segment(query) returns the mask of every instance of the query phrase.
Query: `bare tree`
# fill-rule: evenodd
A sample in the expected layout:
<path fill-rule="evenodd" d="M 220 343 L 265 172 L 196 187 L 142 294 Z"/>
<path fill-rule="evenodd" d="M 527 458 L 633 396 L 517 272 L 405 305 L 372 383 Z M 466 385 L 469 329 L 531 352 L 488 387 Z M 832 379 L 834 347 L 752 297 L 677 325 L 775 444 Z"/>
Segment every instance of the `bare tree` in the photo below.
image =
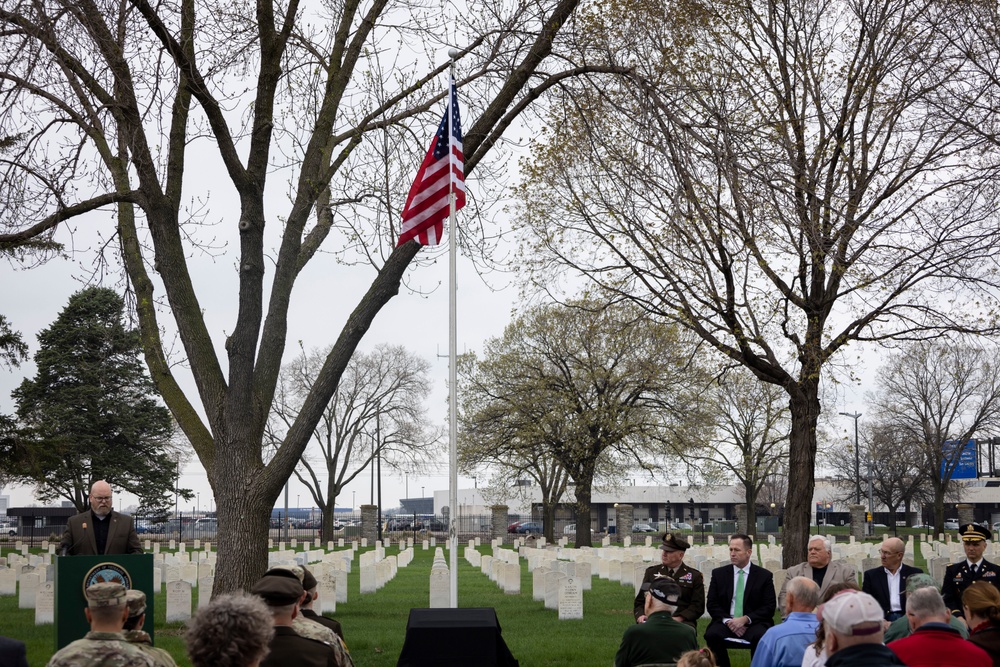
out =
<path fill-rule="evenodd" d="M 856 3 L 840 0 L 816 3 L 708 2 L 628 3 L 628 11 L 606 8 L 590 23 L 593 62 L 633 64 L 633 76 L 567 85 L 525 175 L 520 197 L 528 235 L 523 256 L 540 286 L 557 291 L 568 267 L 609 293 L 689 330 L 762 381 L 778 386 L 788 395 L 791 418 L 784 552 L 786 563 L 805 560 L 813 494 L 822 379 L 830 361 L 851 342 L 934 337 L 947 330 L 994 332 L 998 315 L 997 260 L 1000 255 L 997 189 L 1000 155 L 990 142 L 1000 119 L 992 110 L 996 89 L 950 32 L 966 24 L 963 6 L 919 0 Z"/>
<path fill-rule="evenodd" d="M 440 442 L 440 432 L 428 424 L 423 404 L 430 392 L 429 363 L 400 346 L 380 344 L 369 353 L 356 350 L 342 376 L 337 390 L 314 429 L 312 440 L 295 471 L 295 476 L 307 487 L 315 505 L 323 510 L 323 535 L 333 535 L 335 501 L 344 487 L 375 462 L 377 457 L 390 469 L 416 469 L 433 454 L 433 450 Z M 329 353 L 327 349 L 303 353 L 282 369 L 270 419 L 265 430 L 265 443 L 273 451 L 280 447 L 289 429 L 298 418 L 302 407 Z"/>
<path fill-rule="evenodd" d="M 706 379 L 690 359 L 692 349 L 669 327 L 650 322 L 634 307 L 579 300 L 566 305 L 544 305 L 529 309 L 507 327 L 502 337 L 488 341 L 483 360 L 468 368 L 463 383 L 461 419 L 464 442 L 480 450 L 488 446 L 514 455 L 513 459 L 540 458 L 556 460 L 573 480 L 576 501 L 577 545 L 590 546 L 591 500 L 593 485 L 605 457 L 616 451 L 642 468 L 651 466 L 651 458 L 666 450 L 669 442 L 685 442 L 702 420 L 697 396 Z"/>
<path fill-rule="evenodd" d="M 783 470 L 787 460 L 788 424 L 788 410 L 779 387 L 763 383 L 745 371 L 733 371 L 719 378 L 711 390 L 711 406 L 709 413 L 715 416 L 715 427 L 706 424 L 703 429 L 704 435 L 693 443 L 689 443 L 678 455 L 699 470 L 702 477 L 720 470 L 728 477 L 734 477 L 743 488 L 747 514 L 747 525 L 740 530 L 754 530 L 759 497 L 765 485 Z"/>
<path fill-rule="evenodd" d="M 214 594 L 248 588 L 267 566 L 267 528 L 271 508 L 306 447 L 352 355 L 379 312 L 398 291 L 404 275 L 421 248 L 415 241 L 396 247 L 396 217 L 406 193 L 393 187 L 412 173 L 440 114 L 445 51 L 457 44 L 462 98 L 466 102 L 465 169 L 469 177 L 525 109 L 554 85 L 595 68 L 575 62 L 562 34 L 580 0 L 544 0 L 540 3 L 488 2 L 452 21 L 437 3 L 376 1 L 305 5 L 296 0 L 225 3 L 151 3 L 146 0 L 9 0 L 0 5 L 0 137 L 7 137 L 0 167 L 0 247 L 58 248 L 57 232 L 75 223 L 103 231 L 104 260 L 122 265 L 132 291 L 150 376 L 202 462 L 217 500 L 219 557 Z M 306 266 L 329 254 L 363 263 L 362 296 L 331 288 L 330 302 L 345 301 L 350 312 L 282 445 L 265 464 L 261 446 L 285 348 L 295 287 Z M 205 294 L 226 293 L 239 312 L 232 324 L 220 328 L 205 316 Z M 232 271 L 227 280 L 204 279 L 197 260 L 207 254 L 226 255 Z M 169 336 L 175 332 L 183 347 L 183 359 L 169 359 Z M 219 247 L 232 235 L 234 248 Z"/>
<path fill-rule="evenodd" d="M 834 485 L 840 491 L 830 499 L 846 503 L 855 503 L 856 488 L 867 489 L 870 479 L 873 502 L 887 507 L 895 520 L 895 512 L 901 508 L 907 518 L 914 503 L 923 503 L 931 500 L 922 447 L 890 419 L 880 419 L 859 429 L 859 448 L 856 460 L 853 440 L 829 448 L 824 458 L 827 465 L 834 472 Z M 860 471 L 856 471 L 855 465 L 858 459 L 863 462 Z M 864 492 L 862 496 L 866 499 L 868 494 Z"/>
<path fill-rule="evenodd" d="M 943 532 L 945 496 L 954 486 L 952 477 L 961 462 L 964 445 L 978 433 L 990 430 L 1000 424 L 1000 354 L 995 345 L 981 346 L 940 341 L 915 343 L 895 354 L 880 372 L 875 400 L 881 418 L 892 425 L 901 437 L 914 444 L 919 457 L 923 478 L 927 480 L 933 492 L 935 532 Z"/>

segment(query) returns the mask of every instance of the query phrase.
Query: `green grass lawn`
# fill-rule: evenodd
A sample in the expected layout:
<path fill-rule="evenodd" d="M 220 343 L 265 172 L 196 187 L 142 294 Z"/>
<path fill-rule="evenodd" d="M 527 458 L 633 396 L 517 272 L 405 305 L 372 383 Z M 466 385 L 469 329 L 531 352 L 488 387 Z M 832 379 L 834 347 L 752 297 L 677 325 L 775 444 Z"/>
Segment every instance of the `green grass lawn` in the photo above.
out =
<path fill-rule="evenodd" d="M 506 643 L 522 667 L 607 666 L 612 664 L 622 633 L 632 622 L 631 608 L 634 595 L 632 587 L 592 577 L 593 590 L 584 591 L 584 620 L 558 621 L 558 613 L 531 599 L 531 576 L 523 559 L 521 595 L 506 595 L 478 569 L 459 558 L 459 607 L 491 607 L 496 610 Z M 360 595 L 357 559 L 349 578 L 349 602 L 339 604 L 335 616 L 343 625 L 346 640 L 357 667 L 389 667 L 395 665 L 402 647 L 409 610 L 429 606 L 429 575 L 433 550 L 424 551 L 417 545 L 411 565 L 399 569 L 396 578 L 375 594 Z M 53 626 L 34 626 L 34 610 L 19 610 L 16 596 L 0 597 L 0 634 L 26 641 L 31 667 L 44 666 L 55 649 Z M 165 624 L 165 595 L 158 595 L 155 603 L 156 645 L 169 651 L 180 666 L 189 666 L 182 637 L 183 625 L 178 623 Z M 733 667 L 748 667 L 749 651 L 731 651 Z M 699 640 L 703 635 L 707 620 L 703 618 L 699 625 Z M 925 567 L 918 550 L 916 566 Z M 394 545 L 387 550 L 388 554 L 398 553 Z M 480 549 L 482 553 L 491 553 L 487 546 Z"/>

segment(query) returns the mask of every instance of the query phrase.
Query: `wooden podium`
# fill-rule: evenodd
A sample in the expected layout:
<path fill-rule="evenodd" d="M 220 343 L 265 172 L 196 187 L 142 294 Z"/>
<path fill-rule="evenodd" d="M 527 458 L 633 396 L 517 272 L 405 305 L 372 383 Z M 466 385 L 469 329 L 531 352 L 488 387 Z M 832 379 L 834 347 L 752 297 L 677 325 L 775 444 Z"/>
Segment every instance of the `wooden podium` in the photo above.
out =
<path fill-rule="evenodd" d="M 143 628 L 152 638 L 154 627 L 155 592 L 153 585 L 153 554 L 134 554 L 130 555 L 57 556 L 55 560 L 55 604 L 54 611 L 56 651 L 75 640 L 83 637 L 90 630 L 84 611 L 88 603 L 84 591 L 91 584 L 106 581 L 116 581 L 130 588 L 143 591 L 146 596 L 147 610 Z"/>

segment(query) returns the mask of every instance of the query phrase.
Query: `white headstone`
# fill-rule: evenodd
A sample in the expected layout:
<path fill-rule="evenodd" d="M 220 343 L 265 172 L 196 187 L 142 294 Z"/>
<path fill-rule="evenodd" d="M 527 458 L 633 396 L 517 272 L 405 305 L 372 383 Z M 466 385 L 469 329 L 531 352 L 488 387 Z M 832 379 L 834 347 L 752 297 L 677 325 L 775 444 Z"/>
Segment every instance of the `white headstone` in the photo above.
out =
<path fill-rule="evenodd" d="M 54 623 L 54 582 L 49 581 L 45 581 L 40 583 L 36 593 L 35 614 L 35 624 L 38 625 Z"/>
<path fill-rule="evenodd" d="M 187 581 L 172 581 L 167 584 L 166 601 L 166 622 L 184 622 L 191 618 L 192 598 L 192 587 Z"/>
<path fill-rule="evenodd" d="M 449 570 L 445 567 L 432 567 L 430 578 L 430 593 L 429 608 L 446 608 L 450 607 L 450 585 Z"/>
<path fill-rule="evenodd" d="M 583 606 L 582 591 L 574 577 L 566 577 L 559 582 L 558 605 L 558 620 L 575 619 L 583 619 Z"/>
<path fill-rule="evenodd" d="M 559 590 L 560 582 L 566 575 L 557 571 L 550 571 L 545 576 L 545 592 L 544 605 L 546 609 L 558 609 Z"/>
<path fill-rule="evenodd" d="M 4 569 L 0 569 L 0 596 L 12 596 L 17 594 L 17 574 L 15 570 L 6 568 Z"/>
<path fill-rule="evenodd" d="M 40 581 L 39 575 L 33 572 L 28 572 L 21 575 L 19 583 L 19 609 L 34 609 L 36 606 L 36 596 Z"/>
<path fill-rule="evenodd" d="M 212 591 L 214 584 L 214 577 L 209 576 L 200 578 L 198 582 L 198 602 L 197 607 L 200 609 L 208 605 L 212 596 Z"/>
<path fill-rule="evenodd" d="M 374 565 L 367 565 L 363 564 L 359 567 L 360 581 L 360 591 L 362 594 L 373 593 L 377 590 L 376 574 L 376 569 Z"/>

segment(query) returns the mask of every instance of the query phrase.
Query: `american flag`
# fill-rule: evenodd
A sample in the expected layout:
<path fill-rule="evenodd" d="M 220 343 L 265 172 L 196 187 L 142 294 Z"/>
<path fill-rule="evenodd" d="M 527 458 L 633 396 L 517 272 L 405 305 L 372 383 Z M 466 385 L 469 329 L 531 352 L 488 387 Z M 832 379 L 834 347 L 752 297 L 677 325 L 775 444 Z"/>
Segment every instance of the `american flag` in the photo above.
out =
<path fill-rule="evenodd" d="M 456 196 L 456 211 L 465 205 L 464 158 L 460 118 L 455 81 L 450 79 L 450 100 L 433 141 L 419 169 L 408 195 L 402 214 L 402 223 L 398 246 L 414 238 L 422 245 L 437 245 L 442 238 L 444 221 L 449 215 L 449 193 L 454 192 Z M 449 114 L 451 112 L 451 134 L 447 133 Z"/>

